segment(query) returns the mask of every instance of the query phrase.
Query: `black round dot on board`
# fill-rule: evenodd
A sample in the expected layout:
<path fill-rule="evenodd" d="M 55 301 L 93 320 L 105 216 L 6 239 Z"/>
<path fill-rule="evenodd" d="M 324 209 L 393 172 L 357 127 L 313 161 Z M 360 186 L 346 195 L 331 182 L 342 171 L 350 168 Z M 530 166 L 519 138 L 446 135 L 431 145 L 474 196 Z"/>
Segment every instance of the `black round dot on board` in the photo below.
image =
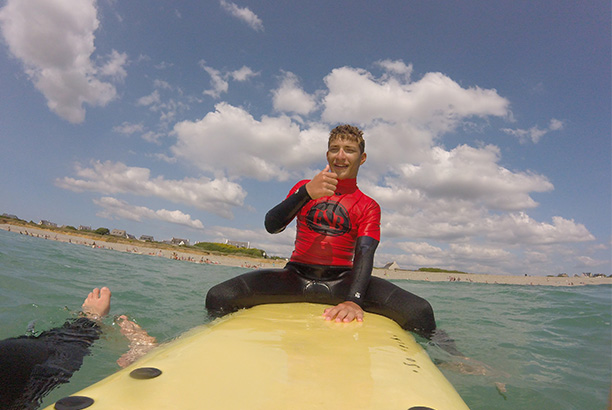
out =
<path fill-rule="evenodd" d="M 54 408 L 57 410 L 79 410 L 87 408 L 91 406 L 94 402 L 94 400 L 88 397 L 82 396 L 69 396 L 61 399 L 56 402 Z"/>
<path fill-rule="evenodd" d="M 156 368 L 150 367 L 143 367 L 134 370 L 130 373 L 130 377 L 134 378 L 135 379 L 151 379 L 156 377 L 162 374 L 162 371 Z"/>

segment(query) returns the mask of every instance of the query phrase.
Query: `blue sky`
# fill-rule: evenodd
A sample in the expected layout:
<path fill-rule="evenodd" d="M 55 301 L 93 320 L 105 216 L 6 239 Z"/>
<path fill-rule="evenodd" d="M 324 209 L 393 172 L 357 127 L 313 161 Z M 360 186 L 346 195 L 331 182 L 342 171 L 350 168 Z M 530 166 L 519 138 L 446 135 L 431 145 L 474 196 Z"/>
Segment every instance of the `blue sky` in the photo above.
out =
<path fill-rule="evenodd" d="M 288 256 L 292 249 L 294 226 L 277 236 L 263 230 L 264 213 L 283 199 L 296 180 L 311 177 L 324 166 L 327 134 L 336 124 L 351 123 L 364 128 L 368 159 L 359 172 L 359 187 L 382 205 L 382 237 L 375 262 L 379 266 L 394 260 L 403 268 L 437 267 L 498 274 L 611 273 L 611 134 L 610 5 L 608 1 L 483 1 L 461 2 L 407 1 L 339 1 L 277 2 L 231 1 L 3 0 L 0 12 L 1 43 L 0 48 L 0 170 L 0 210 L 34 222 L 44 218 L 60 224 L 126 229 L 132 235 L 152 235 L 158 240 L 180 237 L 196 241 L 242 240 L 273 255 Z"/>

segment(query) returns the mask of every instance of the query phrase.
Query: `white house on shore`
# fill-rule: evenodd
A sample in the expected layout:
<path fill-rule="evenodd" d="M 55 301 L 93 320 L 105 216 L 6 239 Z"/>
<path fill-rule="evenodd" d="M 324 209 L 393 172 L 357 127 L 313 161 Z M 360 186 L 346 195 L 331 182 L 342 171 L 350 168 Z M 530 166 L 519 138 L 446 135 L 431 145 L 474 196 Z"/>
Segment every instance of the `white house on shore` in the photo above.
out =
<path fill-rule="evenodd" d="M 111 229 L 110 235 L 120 237 L 127 238 L 127 234 L 125 230 L 113 229 L 112 231 Z"/>
<path fill-rule="evenodd" d="M 250 249 L 250 242 L 248 242 L 234 241 L 226 239 L 225 242 L 225 244 L 237 247 L 237 248 L 241 248 Z"/>
<path fill-rule="evenodd" d="M 399 270 L 400 268 L 396 261 L 392 261 L 394 262 L 388 263 L 384 266 L 384 269 L 389 270 Z"/>

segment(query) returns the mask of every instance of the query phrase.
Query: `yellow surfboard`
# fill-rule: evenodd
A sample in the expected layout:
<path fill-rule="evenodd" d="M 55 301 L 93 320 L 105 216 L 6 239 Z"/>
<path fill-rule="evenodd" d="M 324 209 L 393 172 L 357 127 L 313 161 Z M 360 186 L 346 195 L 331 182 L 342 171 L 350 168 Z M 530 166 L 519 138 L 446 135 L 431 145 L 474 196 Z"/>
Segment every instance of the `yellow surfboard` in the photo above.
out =
<path fill-rule="evenodd" d="M 451 384 L 444 377 L 413 337 L 388 318 L 366 312 L 364 322 L 340 323 L 325 321 L 322 316 L 324 305 L 298 303 L 263 305 L 240 311 L 188 332 L 176 340 L 157 348 L 135 363 L 74 395 L 60 400 L 48 409 L 107 409 L 118 410 L 159 409 L 280 410 L 309 409 L 460 410 L 468 408 Z"/>

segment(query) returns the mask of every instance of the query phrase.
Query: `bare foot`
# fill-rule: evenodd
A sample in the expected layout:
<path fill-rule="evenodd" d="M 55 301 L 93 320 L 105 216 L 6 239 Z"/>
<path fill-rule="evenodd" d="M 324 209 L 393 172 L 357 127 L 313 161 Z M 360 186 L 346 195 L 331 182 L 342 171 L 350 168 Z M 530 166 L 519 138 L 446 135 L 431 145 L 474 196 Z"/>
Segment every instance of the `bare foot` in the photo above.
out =
<path fill-rule="evenodd" d="M 134 322 L 129 320 L 125 315 L 121 315 L 116 321 L 120 328 L 121 333 L 130 341 L 130 350 L 119 358 L 116 362 L 122 367 L 126 367 L 155 347 L 157 346 L 156 339 L 148 334 L 147 332 Z"/>
<path fill-rule="evenodd" d="M 96 288 L 92 290 L 84 301 L 82 307 L 83 312 L 88 318 L 96 320 L 105 316 L 109 313 L 110 309 L 111 293 L 110 289 L 106 287 L 102 287 L 101 289 Z"/>

